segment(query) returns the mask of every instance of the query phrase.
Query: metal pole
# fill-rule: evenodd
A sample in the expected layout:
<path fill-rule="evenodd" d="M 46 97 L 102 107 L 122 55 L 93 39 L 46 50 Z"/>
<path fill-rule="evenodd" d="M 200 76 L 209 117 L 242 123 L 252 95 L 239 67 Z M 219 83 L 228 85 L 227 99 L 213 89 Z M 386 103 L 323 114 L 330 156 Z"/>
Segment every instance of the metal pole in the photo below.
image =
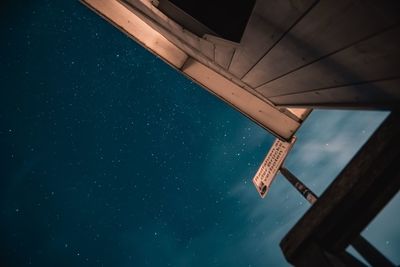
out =
<path fill-rule="evenodd" d="M 287 169 L 283 166 L 280 169 L 280 171 L 285 178 L 305 197 L 311 204 L 313 204 L 317 201 L 318 197 L 305 185 L 294 175 Z"/>
<path fill-rule="evenodd" d="M 356 251 L 362 255 L 365 260 L 372 266 L 387 267 L 385 266 L 392 267 L 396 266 L 363 237 L 359 234 L 352 242 L 351 244 Z M 280 169 L 280 171 L 285 178 L 313 205 L 318 199 L 317 195 L 315 194 L 305 185 L 293 174 L 286 168 L 283 165 Z"/>

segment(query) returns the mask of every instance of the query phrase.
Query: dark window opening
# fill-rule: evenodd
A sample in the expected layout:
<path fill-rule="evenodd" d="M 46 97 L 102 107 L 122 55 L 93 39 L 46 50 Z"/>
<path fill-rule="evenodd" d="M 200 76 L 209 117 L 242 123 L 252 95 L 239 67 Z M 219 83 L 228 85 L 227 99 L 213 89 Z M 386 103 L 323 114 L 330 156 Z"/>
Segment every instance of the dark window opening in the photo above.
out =
<path fill-rule="evenodd" d="M 255 0 L 201 0 L 203 1 L 195 0 L 170 0 L 168 1 L 173 4 L 195 20 L 206 27 L 203 28 L 211 30 L 208 32 L 198 32 L 194 31 L 195 34 L 208 33 L 215 34 L 225 39 L 236 42 L 240 42 L 255 3 Z M 183 20 L 176 15 L 170 14 L 172 19 L 176 20 L 178 22 Z M 181 25 L 190 29 L 191 25 Z M 167 2 L 167 1 L 160 1 L 160 4 Z"/>

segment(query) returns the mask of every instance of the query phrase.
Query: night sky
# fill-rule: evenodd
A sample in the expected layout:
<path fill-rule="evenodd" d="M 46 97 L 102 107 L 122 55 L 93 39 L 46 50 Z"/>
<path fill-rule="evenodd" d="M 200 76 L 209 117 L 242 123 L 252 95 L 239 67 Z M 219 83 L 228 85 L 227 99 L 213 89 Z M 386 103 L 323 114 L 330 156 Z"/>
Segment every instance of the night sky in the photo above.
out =
<path fill-rule="evenodd" d="M 284 266 L 288 266 L 279 248 L 279 242 L 310 205 L 279 175 L 275 181 L 268 196 L 261 201 L 251 180 L 274 139 L 270 134 L 148 52 L 104 20 L 77 1 L 38 1 L 7 1 L 0 9 L 0 161 L 0 266 Z M 285 165 L 320 195 L 388 113 L 382 112 L 314 111 L 298 133 L 298 140 Z M 400 264 L 400 234 L 397 214 L 400 207 L 398 195 L 364 232 L 365 236 L 394 262 Z"/>

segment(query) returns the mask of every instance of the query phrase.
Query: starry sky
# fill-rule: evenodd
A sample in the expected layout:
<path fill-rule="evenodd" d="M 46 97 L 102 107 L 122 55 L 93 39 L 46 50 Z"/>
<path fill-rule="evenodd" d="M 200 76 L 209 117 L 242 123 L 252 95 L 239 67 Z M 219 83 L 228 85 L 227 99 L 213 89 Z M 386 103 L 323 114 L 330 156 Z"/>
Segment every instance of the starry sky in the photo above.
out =
<path fill-rule="evenodd" d="M 183 76 L 134 42 L 77 1 L 61 0 L 6 1 L 0 10 L 0 89 L 0 266 L 282 266 L 288 266 L 279 248 L 279 241 L 310 206 L 280 175 L 275 181 L 268 196 L 260 200 L 251 180 L 274 139 L 269 133 Z M 314 111 L 297 134 L 298 141 L 286 162 L 287 167 L 320 195 L 386 116 L 386 112 Z M 398 195 L 362 233 L 394 262 L 399 263 L 400 233 L 395 219 L 400 203 Z"/>

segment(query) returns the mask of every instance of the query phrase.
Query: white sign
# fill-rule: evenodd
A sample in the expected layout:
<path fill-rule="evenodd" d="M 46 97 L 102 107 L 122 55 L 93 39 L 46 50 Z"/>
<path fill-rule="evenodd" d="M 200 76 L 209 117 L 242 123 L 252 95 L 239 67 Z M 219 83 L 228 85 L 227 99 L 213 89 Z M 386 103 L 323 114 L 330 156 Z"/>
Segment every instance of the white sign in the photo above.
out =
<path fill-rule="evenodd" d="M 278 172 L 284 161 L 287 155 L 294 143 L 297 137 L 293 137 L 291 142 L 286 142 L 279 140 L 281 139 L 276 139 L 274 143 L 268 153 L 266 157 L 259 168 L 253 179 L 254 184 L 261 197 L 264 198 L 269 190 L 270 186 Z"/>

